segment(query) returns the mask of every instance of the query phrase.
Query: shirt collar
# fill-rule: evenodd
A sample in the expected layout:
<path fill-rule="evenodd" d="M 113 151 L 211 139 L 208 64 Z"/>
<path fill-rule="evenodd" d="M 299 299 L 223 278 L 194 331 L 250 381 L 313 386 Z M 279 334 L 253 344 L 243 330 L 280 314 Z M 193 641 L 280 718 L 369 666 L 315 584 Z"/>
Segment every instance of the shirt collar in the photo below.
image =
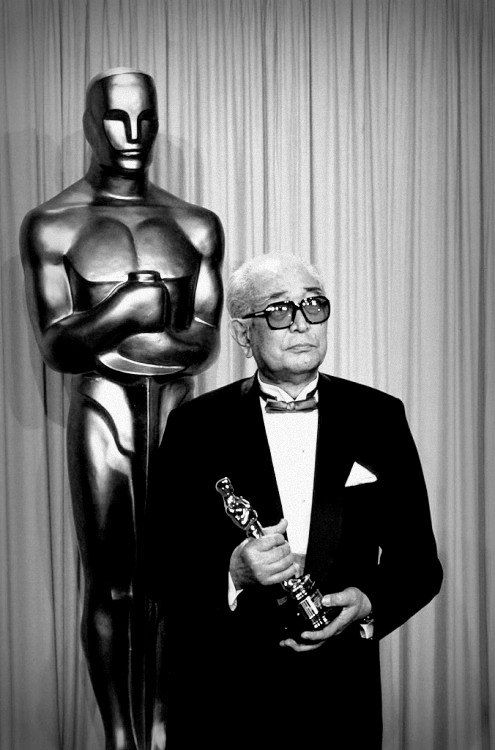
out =
<path fill-rule="evenodd" d="M 260 388 L 264 393 L 275 398 L 276 400 L 288 402 L 303 400 L 307 398 L 309 393 L 317 388 L 318 380 L 318 375 L 308 384 L 302 390 L 295 399 L 278 386 L 262 381 L 258 371 L 257 377 Z"/>

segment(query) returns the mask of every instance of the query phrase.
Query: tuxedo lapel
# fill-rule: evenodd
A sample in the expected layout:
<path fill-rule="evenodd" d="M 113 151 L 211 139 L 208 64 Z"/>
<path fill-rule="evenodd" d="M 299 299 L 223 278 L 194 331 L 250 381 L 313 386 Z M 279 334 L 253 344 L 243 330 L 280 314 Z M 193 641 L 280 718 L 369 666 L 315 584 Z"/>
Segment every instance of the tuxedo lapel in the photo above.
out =
<path fill-rule="evenodd" d="M 242 383 L 238 418 L 238 424 L 243 426 L 241 432 L 237 434 L 234 449 L 236 454 L 233 458 L 232 464 L 234 468 L 232 479 L 235 491 L 248 499 L 258 514 L 260 522 L 263 526 L 270 526 L 279 522 L 283 514 L 269 447 L 260 406 L 257 385 L 254 377 Z"/>
<path fill-rule="evenodd" d="M 337 553 L 341 538 L 343 489 L 353 463 L 353 452 L 345 408 L 335 391 L 338 387 L 330 377 L 320 374 L 318 386 L 319 417 L 311 520 L 305 568 L 317 582 L 328 576 L 329 568 Z M 242 383 L 236 422 L 240 427 L 225 448 L 230 457 L 228 464 L 230 475 L 235 491 L 248 499 L 258 514 L 262 526 L 274 525 L 283 517 L 283 512 L 260 407 L 257 387 L 254 377 Z"/>
<path fill-rule="evenodd" d="M 319 417 L 312 510 L 305 570 L 317 581 L 328 575 L 329 568 L 336 555 L 340 542 L 342 527 L 342 510 L 343 488 L 353 462 L 348 427 L 343 410 L 343 405 L 337 394 L 331 378 L 320 374 L 318 386 L 319 410 Z"/>

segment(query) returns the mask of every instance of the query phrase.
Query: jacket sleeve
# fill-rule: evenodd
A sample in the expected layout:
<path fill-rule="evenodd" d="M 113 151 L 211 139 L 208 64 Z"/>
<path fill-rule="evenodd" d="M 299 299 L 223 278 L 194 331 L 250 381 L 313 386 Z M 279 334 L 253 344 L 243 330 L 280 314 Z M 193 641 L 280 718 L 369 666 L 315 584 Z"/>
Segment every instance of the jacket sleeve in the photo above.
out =
<path fill-rule="evenodd" d="M 407 422 L 402 402 L 394 400 L 385 440 L 386 467 L 383 472 L 383 496 L 378 527 L 379 535 L 380 557 L 373 589 L 369 591 L 375 618 L 374 638 L 382 638 L 401 625 L 428 603 L 439 591 L 443 577 L 432 526 L 426 486 L 417 450 Z"/>
<path fill-rule="evenodd" d="M 153 465 L 147 528 L 146 557 L 146 575 L 149 596 L 172 623 L 185 628 L 193 627 L 195 619 L 202 619 L 202 628 L 206 619 L 213 621 L 231 612 L 228 606 L 228 549 L 214 537 L 223 518 L 222 505 L 218 500 L 212 483 L 204 480 L 209 455 L 198 439 L 198 419 L 192 419 L 188 409 L 180 407 L 169 414 L 165 433 Z M 204 618 L 192 614 L 192 609 L 204 612 Z"/>

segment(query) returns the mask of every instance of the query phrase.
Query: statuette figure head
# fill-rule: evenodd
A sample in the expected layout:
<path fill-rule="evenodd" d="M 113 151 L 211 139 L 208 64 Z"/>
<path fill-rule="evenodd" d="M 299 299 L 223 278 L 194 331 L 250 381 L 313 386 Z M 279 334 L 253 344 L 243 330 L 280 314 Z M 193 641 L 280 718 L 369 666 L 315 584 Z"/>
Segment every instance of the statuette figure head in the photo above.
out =
<path fill-rule="evenodd" d="M 86 103 L 83 121 L 85 135 L 93 150 L 94 157 L 99 165 L 119 173 L 133 173 L 145 169 L 151 160 L 152 149 L 158 128 L 156 93 L 153 79 L 146 73 L 136 70 L 124 68 L 117 68 L 95 76 L 89 83 L 86 94 Z"/>

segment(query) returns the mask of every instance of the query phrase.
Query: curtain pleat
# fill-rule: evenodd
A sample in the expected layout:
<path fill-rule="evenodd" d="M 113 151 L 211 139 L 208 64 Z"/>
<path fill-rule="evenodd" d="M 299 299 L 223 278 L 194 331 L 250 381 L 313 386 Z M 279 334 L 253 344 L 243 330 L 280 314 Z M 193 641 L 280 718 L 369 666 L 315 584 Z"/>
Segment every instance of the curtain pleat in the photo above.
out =
<path fill-rule="evenodd" d="M 495 745 L 495 389 L 495 7 L 490 0 L 2 0 L 0 7 L 0 239 L 0 457 L 0 750 L 96 750 L 104 747 L 103 733 L 78 636 L 82 591 L 67 479 L 65 445 L 69 379 L 43 365 L 27 317 L 18 244 L 19 227 L 25 213 L 83 176 L 90 155 L 81 130 L 85 88 L 91 76 L 110 67 L 131 66 L 151 73 L 157 85 L 160 126 L 150 176 L 157 184 L 187 200 L 207 206 L 220 216 L 226 233 L 225 277 L 245 259 L 272 250 L 294 252 L 320 266 L 333 305 L 325 370 L 384 389 L 403 399 L 424 468 L 446 582 L 435 601 L 381 645 L 386 750 L 488 750 Z M 225 314 L 221 324 L 222 348 L 218 361 L 196 381 L 198 394 L 252 372 L 252 366 L 231 341 Z"/>

